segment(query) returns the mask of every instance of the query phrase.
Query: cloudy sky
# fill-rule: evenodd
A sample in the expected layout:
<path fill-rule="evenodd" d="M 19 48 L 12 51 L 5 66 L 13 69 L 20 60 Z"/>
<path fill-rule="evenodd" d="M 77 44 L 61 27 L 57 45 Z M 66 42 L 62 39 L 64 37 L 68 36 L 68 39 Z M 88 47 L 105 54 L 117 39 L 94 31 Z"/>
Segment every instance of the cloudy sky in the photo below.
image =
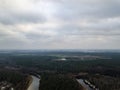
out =
<path fill-rule="evenodd" d="M 120 49 L 120 0 L 0 0 L 0 49 Z"/>

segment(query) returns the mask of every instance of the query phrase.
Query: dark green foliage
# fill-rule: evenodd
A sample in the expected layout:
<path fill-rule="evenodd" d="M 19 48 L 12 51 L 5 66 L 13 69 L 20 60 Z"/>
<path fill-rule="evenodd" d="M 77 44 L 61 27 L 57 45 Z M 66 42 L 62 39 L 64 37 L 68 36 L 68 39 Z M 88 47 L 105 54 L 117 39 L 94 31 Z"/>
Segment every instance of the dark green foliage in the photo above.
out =
<path fill-rule="evenodd" d="M 1 53 L 0 56 L 0 68 L 3 68 L 7 66 L 12 67 L 20 67 L 19 69 L 25 72 L 26 73 L 33 73 L 35 72 L 40 73 L 47 72 L 52 73 L 56 73 L 60 74 L 60 73 L 64 74 L 69 73 L 76 74 L 80 72 L 86 72 L 90 74 L 94 74 L 98 73 L 101 75 L 107 75 L 112 77 L 108 78 L 101 76 L 101 79 L 100 77 L 96 77 L 90 76 L 88 79 L 94 84 L 100 88 L 100 90 L 119 90 L 120 86 L 119 82 L 120 80 L 120 53 L 105 52 L 99 53 L 94 52 L 92 53 L 74 52 L 63 52 L 41 53 L 37 52 L 25 53 L 19 53 L 13 52 L 15 53 Z M 68 77 L 58 75 L 48 76 L 44 75 L 46 76 L 42 76 L 43 80 L 41 81 L 43 86 L 40 88 L 44 87 L 46 88 L 42 90 L 54 90 L 49 88 L 56 88 L 55 90 L 59 90 L 60 86 L 61 90 L 69 90 L 71 89 L 72 90 L 73 85 L 76 81 L 66 78 Z M 11 75 L 7 74 L 10 72 L 6 72 L 3 74 L 4 73 L 0 73 L 0 80 L 4 80 L 6 79 L 11 82 L 15 84 L 23 79 L 20 74 L 20 76 L 19 77 L 18 73 L 10 74 Z M 74 56 L 82 56 L 82 55 L 101 56 L 111 58 L 109 59 L 105 59 L 89 60 L 80 60 L 79 58 L 71 57 Z M 64 56 L 67 56 L 67 61 L 57 61 L 55 60 Z M 62 86 L 67 89 L 62 89 L 61 85 Z M 67 88 L 68 86 L 71 88 L 68 89 Z M 23 85 L 24 85 L 24 83 L 20 83 Z M 49 87 L 48 89 L 47 87 L 49 84 Z M 10 78 L 7 77 L 10 76 Z M 44 81 L 47 80 L 47 82 Z M 61 82 L 65 81 L 64 82 L 64 83 Z M 77 85 L 78 84 L 74 85 L 77 86 Z M 54 84 L 51 83 L 53 82 Z M 71 83 L 68 83 L 69 82 Z"/>
<path fill-rule="evenodd" d="M 12 84 L 14 88 L 14 90 L 26 90 L 28 87 L 31 81 L 31 77 L 28 76 L 21 73 L 19 73 L 15 71 L 1 70 L 0 71 L 0 83 L 2 81 L 6 81 Z"/>
<path fill-rule="evenodd" d="M 0 70 L 0 81 L 7 81 L 15 85 L 16 85 L 23 80 L 24 80 L 24 78 L 25 76 L 17 72 L 10 71 L 6 70 L 8 71 L 4 70 Z"/>
<path fill-rule="evenodd" d="M 82 89 L 76 80 L 72 78 L 62 75 L 43 75 L 40 83 L 40 90 L 82 90 Z"/>
<path fill-rule="evenodd" d="M 107 70 L 112 71 L 116 70 L 117 71 L 116 75 L 119 71 L 120 73 L 120 53 L 86 53 L 78 52 L 74 53 L 70 52 L 63 52 L 59 53 L 42 53 L 44 54 L 38 53 L 28 53 L 30 54 L 24 53 L 20 53 L 4 54 L 0 54 L 0 61 L 1 65 L 5 64 L 6 65 L 14 65 L 21 66 L 29 68 L 38 68 L 40 70 L 47 70 L 61 72 L 70 72 L 77 73 L 75 72 L 85 71 L 95 73 L 105 73 L 106 71 Z M 74 56 L 78 55 L 76 56 L 88 55 L 99 56 L 108 57 L 111 59 L 106 59 L 90 60 L 81 60 L 78 58 L 74 58 L 70 56 Z M 68 56 L 67 59 L 67 61 L 54 61 L 62 56 Z"/>
<path fill-rule="evenodd" d="M 111 76 L 97 75 L 88 75 L 87 77 L 88 81 L 89 81 L 101 90 L 120 90 L 120 78 L 110 77 Z"/>

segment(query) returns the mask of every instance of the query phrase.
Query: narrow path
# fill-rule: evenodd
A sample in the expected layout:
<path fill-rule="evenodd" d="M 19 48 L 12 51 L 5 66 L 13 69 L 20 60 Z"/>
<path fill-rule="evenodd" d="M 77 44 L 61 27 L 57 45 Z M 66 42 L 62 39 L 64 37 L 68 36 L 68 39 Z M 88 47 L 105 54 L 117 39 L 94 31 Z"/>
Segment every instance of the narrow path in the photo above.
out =
<path fill-rule="evenodd" d="M 39 83 L 40 79 L 34 76 L 30 76 L 34 79 L 33 80 L 31 84 L 27 90 L 39 90 Z"/>

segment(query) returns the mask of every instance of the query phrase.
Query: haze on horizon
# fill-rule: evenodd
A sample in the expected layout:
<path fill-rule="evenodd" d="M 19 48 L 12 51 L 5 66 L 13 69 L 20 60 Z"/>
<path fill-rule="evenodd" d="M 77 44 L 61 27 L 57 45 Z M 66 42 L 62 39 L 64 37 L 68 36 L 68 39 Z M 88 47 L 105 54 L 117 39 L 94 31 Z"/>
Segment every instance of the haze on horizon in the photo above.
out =
<path fill-rule="evenodd" d="M 0 0 L 0 49 L 120 49 L 120 0 Z"/>

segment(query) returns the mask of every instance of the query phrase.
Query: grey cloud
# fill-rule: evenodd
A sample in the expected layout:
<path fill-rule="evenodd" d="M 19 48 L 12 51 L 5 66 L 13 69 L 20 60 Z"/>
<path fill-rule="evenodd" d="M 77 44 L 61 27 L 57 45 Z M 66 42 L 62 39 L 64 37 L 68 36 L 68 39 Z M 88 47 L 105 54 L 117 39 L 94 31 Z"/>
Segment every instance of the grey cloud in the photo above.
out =
<path fill-rule="evenodd" d="M 52 36 L 49 35 L 41 34 L 33 32 L 34 33 L 26 33 L 25 35 L 28 39 L 37 40 L 37 39 L 39 40 L 43 39 L 41 40 L 45 39 L 43 40 L 50 38 Z"/>
<path fill-rule="evenodd" d="M 17 0 L 12 0 L 8 2 L 7 0 L 1 0 L 0 3 L 0 49 L 6 48 L 11 49 L 9 48 L 16 49 L 41 49 L 45 48 L 50 49 L 64 49 L 68 48 L 85 49 L 116 49 L 114 48 L 120 49 L 120 11 L 119 13 L 120 7 L 120 1 L 118 0 L 83 0 L 50 0 L 21 0 L 15 1 Z"/>
<path fill-rule="evenodd" d="M 116 0 L 108 0 L 110 1 L 98 0 L 97 1 L 95 0 L 90 1 L 84 0 L 87 2 L 85 2 L 81 0 L 74 0 L 76 1 L 70 0 L 72 1 L 65 0 L 64 3 L 61 4 L 62 8 L 60 6 L 60 12 L 56 15 L 60 18 L 66 20 L 82 19 L 101 19 L 108 18 L 119 17 L 120 15 L 119 8 L 120 10 L 120 1 Z"/>
<path fill-rule="evenodd" d="M 42 23 L 46 22 L 46 20 L 44 16 L 35 14 L 33 13 L 23 13 L 25 14 L 19 13 L 20 14 L 14 13 L 16 14 L 12 13 L 13 14 L 9 13 L 5 15 L 4 14 L 3 12 L 1 16 L 0 14 L 0 23 L 7 24 L 19 24 L 23 23 L 21 24 L 28 23 Z"/>
<path fill-rule="evenodd" d="M 94 35 L 98 36 L 96 35 L 111 36 L 119 36 L 120 34 L 120 29 L 119 31 L 120 25 L 119 27 L 120 23 L 113 24 L 116 22 L 112 23 L 105 23 L 101 22 L 103 23 L 96 23 L 98 24 L 94 23 L 86 23 L 89 24 L 84 26 L 80 25 L 74 25 L 72 24 L 64 25 L 57 29 L 57 31 L 58 31 L 60 35 L 76 35 L 80 36 L 89 35 Z"/>

